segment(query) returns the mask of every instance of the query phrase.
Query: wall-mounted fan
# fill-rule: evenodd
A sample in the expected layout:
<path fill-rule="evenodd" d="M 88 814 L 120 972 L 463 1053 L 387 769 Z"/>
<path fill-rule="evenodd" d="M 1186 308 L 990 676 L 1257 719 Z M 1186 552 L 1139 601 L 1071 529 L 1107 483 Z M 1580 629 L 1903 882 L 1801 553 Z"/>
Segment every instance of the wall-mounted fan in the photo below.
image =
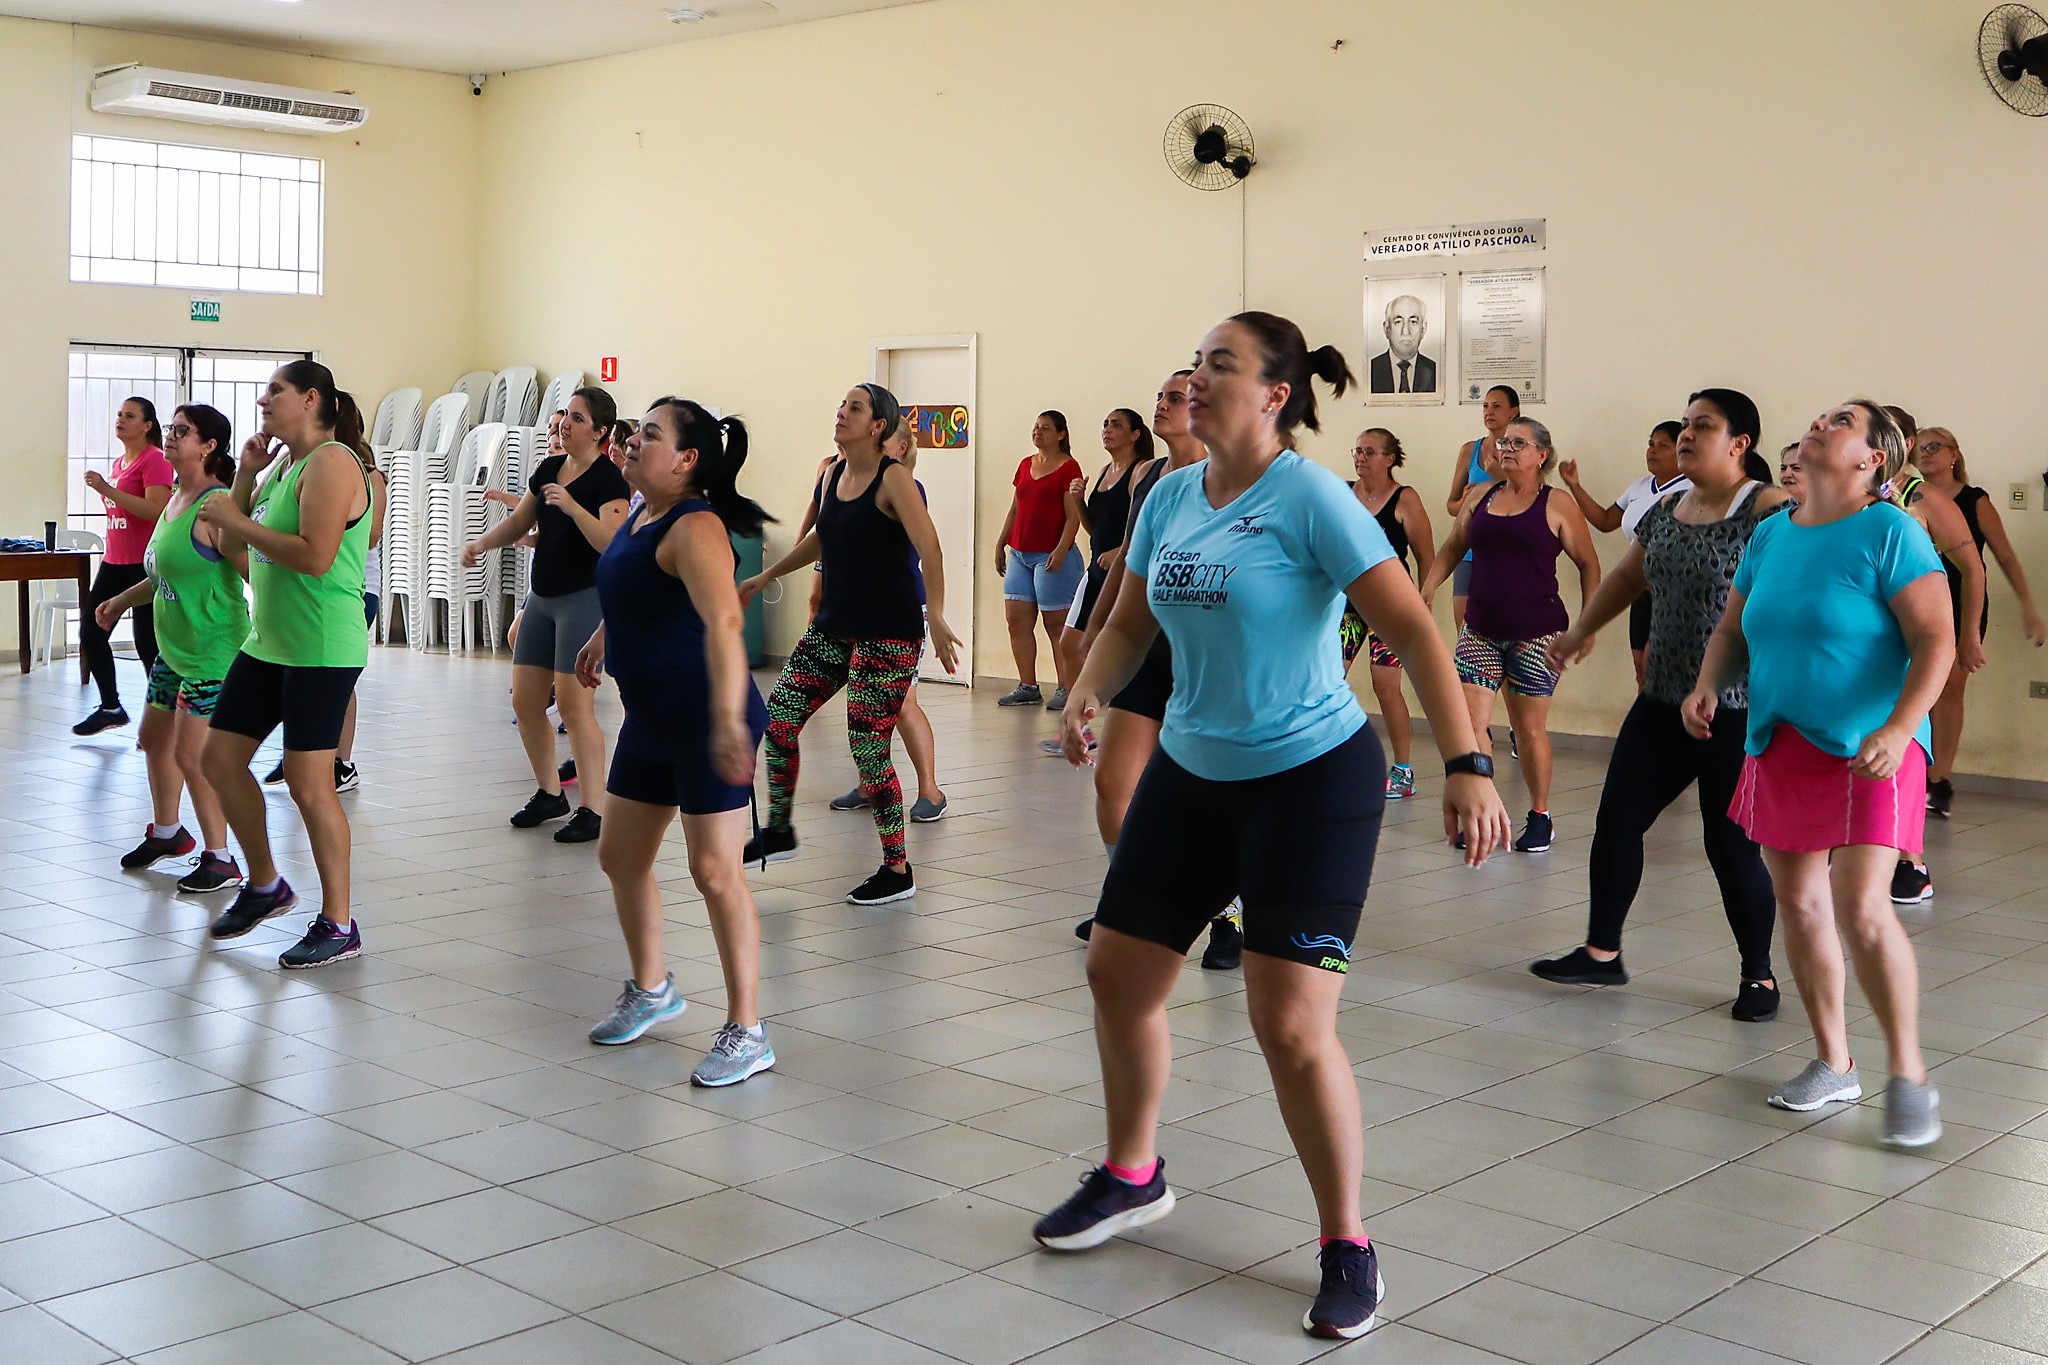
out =
<path fill-rule="evenodd" d="M 1201 190 L 1222 190 L 1246 180 L 1257 162 L 1252 136 L 1243 119 L 1230 109 L 1216 104 L 1196 104 L 1176 114 L 1166 128 L 1162 148 L 1168 166 L 1186 183 Z"/>
<path fill-rule="evenodd" d="M 2006 4 L 1991 10 L 1980 27 L 1980 64 L 1987 83 L 2005 104 L 2025 116 L 2040 117 L 2048 114 L 2048 21 L 2026 5 Z"/>

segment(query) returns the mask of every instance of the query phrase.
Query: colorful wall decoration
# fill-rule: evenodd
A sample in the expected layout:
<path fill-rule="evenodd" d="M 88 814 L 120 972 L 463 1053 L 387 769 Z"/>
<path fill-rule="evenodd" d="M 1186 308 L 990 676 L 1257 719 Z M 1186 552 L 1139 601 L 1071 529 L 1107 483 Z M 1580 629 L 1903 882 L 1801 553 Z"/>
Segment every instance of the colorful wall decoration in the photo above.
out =
<path fill-rule="evenodd" d="M 965 449 L 969 443 L 969 411 L 964 405 L 909 405 L 904 409 L 911 419 L 919 449 Z"/>

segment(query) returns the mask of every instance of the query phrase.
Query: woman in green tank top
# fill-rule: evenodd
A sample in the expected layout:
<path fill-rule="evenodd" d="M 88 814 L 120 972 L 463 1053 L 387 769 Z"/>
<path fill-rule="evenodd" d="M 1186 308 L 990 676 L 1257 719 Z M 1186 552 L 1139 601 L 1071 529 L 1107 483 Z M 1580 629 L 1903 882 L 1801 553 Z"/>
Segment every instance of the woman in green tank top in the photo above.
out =
<path fill-rule="evenodd" d="M 244 584 L 248 571 L 246 551 L 223 552 L 220 528 L 199 525 L 198 508 L 208 498 L 224 494 L 236 471 L 229 418 L 210 406 L 194 404 L 179 407 L 166 431 L 165 452 L 177 476 L 176 489 L 156 524 L 143 559 L 145 580 L 97 607 L 97 624 L 109 632 L 125 612 L 153 603 L 160 654 L 148 673 L 147 704 L 138 738 L 147 760 L 154 819 L 141 844 L 121 859 L 123 868 L 134 870 L 193 852 L 195 841 L 179 820 L 180 796 L 189 791 L 204 845 L 194 868 L 177 883 L 181 892 L 204 893 L 240 887 L 244 876 L 227 849 L 225 815 L 201 764 L 201 752 L 221 683 L 250 626 Z"/>
<path fill-rule="evenodd" d="M 280 367 L 257 402 L 263 430 L 245 444 L 231 498 L 207 498 L 198 509 L 199 525 L 221 529 L 224 546 L 248 546 L 253 594 L 252 628 L 227 672 L 204 750 L 204 767 L 249 861 L 246 886 L 208 931 L 216 941 L 236 938 L 296 905 L 296 894 L 276 869 L 268 839 L 264 796 L 249 764 L 258 746 L 282 724 L 285 780 L 305 823 L 321 885 L 322 907 L 300 942 L 278 959 L 288 969 L 319 967 L 361 954 L 361 937 L 350 911 L 350 828 L 334 786 L 334 761 L 348 702 L 367 658 L 368 636 L 362 602 L 373 498 L 358 452 L 367 453 L 360 410 L 324 365 L 305 359 Z"/>

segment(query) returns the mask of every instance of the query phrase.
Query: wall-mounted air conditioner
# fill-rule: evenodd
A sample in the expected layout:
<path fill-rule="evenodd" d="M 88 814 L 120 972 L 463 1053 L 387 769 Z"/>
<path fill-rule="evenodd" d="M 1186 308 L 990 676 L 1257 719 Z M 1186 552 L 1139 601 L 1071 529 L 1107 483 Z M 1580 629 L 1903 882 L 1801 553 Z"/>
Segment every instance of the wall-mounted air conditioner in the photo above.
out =
<path fill-rule="evenodd" d="M 91 108 L 97 112 L 144 116 L 301 134 L 325 134 L 357 128 L 368 118 L 365 106 L 348 94 L 300 89 L 125 64 L 96 71 L 90 99 Z"/>

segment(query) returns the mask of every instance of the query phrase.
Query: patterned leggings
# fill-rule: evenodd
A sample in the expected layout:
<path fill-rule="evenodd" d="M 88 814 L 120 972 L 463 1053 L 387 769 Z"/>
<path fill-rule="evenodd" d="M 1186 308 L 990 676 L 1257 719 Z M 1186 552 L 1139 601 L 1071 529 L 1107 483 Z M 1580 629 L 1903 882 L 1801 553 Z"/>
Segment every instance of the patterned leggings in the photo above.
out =
<path fill-rule="evenodd" d="M 848 640 L 826 634 L 812 624 L 798 641 L 766 705 L 769 719 L 765 740 L 770 800 L 768 824 L 778 828 L 789 828 L 799 769 L 798 735 L 814 713 L 844 687 L 847 691 L 849 743 L 882 846 L 885 864 L 906 862 L 902 792 L 890 755 L 891 738 L 902 706 L 916 674 L 922 640 Z"/>

